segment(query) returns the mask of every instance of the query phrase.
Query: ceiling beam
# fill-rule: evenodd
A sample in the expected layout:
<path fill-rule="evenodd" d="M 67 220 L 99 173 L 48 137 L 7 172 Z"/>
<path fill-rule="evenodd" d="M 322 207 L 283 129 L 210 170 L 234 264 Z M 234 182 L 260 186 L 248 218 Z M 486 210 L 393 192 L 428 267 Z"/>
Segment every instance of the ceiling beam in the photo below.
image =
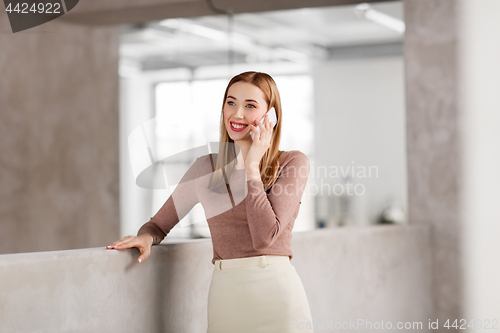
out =
<path fill-rule="evenodd" d="M 109 25 L 130 24 L 148 22 L 169 18 L 194 17 L 217 14 L 210 9 L 205 0 L 127 0 L 81 0 L 75 8 L 65 15 L 58 18 L 69 23 L 75 23 L 93 25 Z M 279 10 L 329 6 L 352 5 L 364 2 L 386 2 L 381 0 L 306 0 L 253 0 L 212 0 L 215 7 L 224 10 L 232 12 L 233 14 L 270 11 Z"/>

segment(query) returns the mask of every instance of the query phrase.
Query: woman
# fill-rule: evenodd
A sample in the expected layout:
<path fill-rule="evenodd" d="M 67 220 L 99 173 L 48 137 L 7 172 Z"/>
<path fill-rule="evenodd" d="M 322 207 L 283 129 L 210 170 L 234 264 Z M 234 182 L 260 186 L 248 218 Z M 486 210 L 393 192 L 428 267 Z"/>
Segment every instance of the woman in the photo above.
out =
<path fill-rule="evenodd" d="M 306 294 L 299 276 L 290 261 L 293 257 L 290 247 L 293 225 L 300 209 L 300 200 L 307 182 L 310 167 L 308 158 L 299 150 L 279 151 L 282 113 L 279 93 L 275 82 L 268 74 L 257 72 L 245 72 L 232 78 L 225 91 L 221 116 L 221 136 L 218 154 L 210 154 L 197 158 L 159 212 L 138 230 L 138 236 L 126 236 L 106 248 L 113 249 L 123 249 L 137 247 L 140 251 L 139 263 L 149 256 L 151 246 L 160 243 L 172 228 L 199 202 L 204 208 L 212 238 L 214 269 L 208 297 L 208 333 L 239 332 L 295 332 L 306 326 L 311 333 L 312 319 Z M 273 128 L 267 115 L 263 122 L 258 121 L 274 106 L 278 122 Z M 249 132 L 255 133 L 253 141 Z"/>

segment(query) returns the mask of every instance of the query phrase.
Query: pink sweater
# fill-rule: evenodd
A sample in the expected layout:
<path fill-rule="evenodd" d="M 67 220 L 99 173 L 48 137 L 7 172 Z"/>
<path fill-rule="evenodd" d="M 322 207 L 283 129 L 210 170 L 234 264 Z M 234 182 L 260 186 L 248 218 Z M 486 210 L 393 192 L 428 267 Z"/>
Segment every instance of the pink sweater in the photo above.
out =
<path fill-rule="evenodd" d="M 137 235 L 150 234 L 154 239 L 153 244 L 159 244 L 176 224 L 199 202 L 203 206 L 211 235 L 213 247 L 213 264 L 220 259 L 229 259 L 265 255 L 286 255 L 292 259 L 293 255 L 290 248 L 293 225 L 299 211 L 301 200 L 308 178 L 310 166 L 307 156 L 298 150 L 283 151 L 280 157 L 280 167 L 277 180 L 268 192 L 264 191 L 264 184 L 259 180 L 246 180 L 245 169 L 236 169 L 229 183 L 230 190 L 223 193 L 216 193 L 207 188 L 212 170 L 210 155 L 201 156 L 195 160 L 165 203 L 153 217 L 139 229 Z M 214 165 L 216 160 L 216 154 L 212 154 Z"/>

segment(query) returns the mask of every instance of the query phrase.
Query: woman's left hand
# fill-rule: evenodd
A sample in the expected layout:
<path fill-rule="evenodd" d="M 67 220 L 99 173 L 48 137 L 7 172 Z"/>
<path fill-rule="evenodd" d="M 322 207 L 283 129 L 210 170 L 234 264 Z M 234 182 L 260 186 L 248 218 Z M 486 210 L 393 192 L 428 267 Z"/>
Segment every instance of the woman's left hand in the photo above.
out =
<path fill-rule="evenodd" d="M 247 179 L 254 178 L 260 180 L 260 172 L 259 167 L 260 161 L 267 150 L 270 148 L 273 131 L 273 126 L 272 128 L 268 115 L 265 116 L 264 125 L 256 119 L 253 123 L 257 125 L 251 125 L 250 129 L 254 134 L 254 140 L 250 148 L 246 158 L 245 163 L 247 171 Z M 260 133 L 258 133 L 257 126 L 260 128 Z"/>

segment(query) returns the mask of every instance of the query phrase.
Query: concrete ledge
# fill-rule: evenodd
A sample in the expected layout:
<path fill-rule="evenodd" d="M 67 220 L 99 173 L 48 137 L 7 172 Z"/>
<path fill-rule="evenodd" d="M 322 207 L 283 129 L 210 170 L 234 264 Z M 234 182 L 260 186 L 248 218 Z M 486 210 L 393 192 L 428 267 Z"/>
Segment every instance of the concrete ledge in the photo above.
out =
<path fill-rule="evenodd" d="M 429 332 L 428 319 L 432 317 L 431 283 L 430 229 L 426 226 L 412 226 L 378 225 L 365 227 L 342 228 L 325 230 L 321 229 L 294 235 L 293 247 L 294 257 L 292 261 L 303 282 L 310 304 L 315 327 L 323 329 L 327 332 L 331 330 L 340 331 L 359 332 L 390 331 L 362 326 L 353 329 L 351 325 L 345 330 L 329 326 L 339 323 L 348 323 L 359 320 L 381 323 L 391 322 L 394 330 L 398 322 L 422 322 L 422 329 L 404 329 L 404 331 Z"/>
<path fill-rule="evenodd" d="M 0 332 L 189 332 L 198 333 L 206 332 L 206 302 L 212 274 L 212 246 L 210 238 L 185 242 L 161 244 L 153 247 L 151 256 L 141 264 L 135 262 L 140 253 L 136 248 L 119 251 L 96 248 L 62 251 L 0 255 Z M 372 226 L 360 228 L 321 229 L 293 234 L 292 249 L 294 256 L 292 262 L 303 282 L 310 302 L 314 322 L 342 322 L 359 319 L 388 322 L 426 320 L 431 316 L 430 292 L 429 229 L 423 226 Z"/>

